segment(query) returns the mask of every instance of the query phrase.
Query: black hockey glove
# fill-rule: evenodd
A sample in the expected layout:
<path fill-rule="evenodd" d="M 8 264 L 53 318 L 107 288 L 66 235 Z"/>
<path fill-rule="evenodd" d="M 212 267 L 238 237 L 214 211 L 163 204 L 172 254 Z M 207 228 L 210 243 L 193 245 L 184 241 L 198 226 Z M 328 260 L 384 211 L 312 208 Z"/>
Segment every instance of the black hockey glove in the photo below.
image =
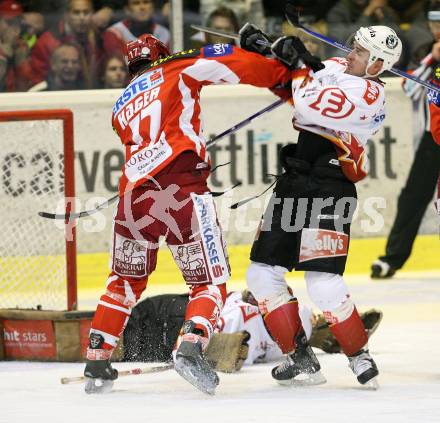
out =
<path fill-rule="evenodd" d="M 281 37 L 272 44 L 271 48 L 273 55 L 285 64 L 292 70 L 296 69 L 302 66 L 303 63 L 310 67 L 315 73 L 325 67 L 319 58 L 310 54 L 301 40 L 295 36 L 289 36 L 287 37 Z"/>
<path fill-rule="evenodd" d="M 267 55 L 271 54 L 271 42 L 267 35 L 254 25 L 247 22 L 239 31 L 240 39 L 240 47 L 245 50 L 257 53 L 263 55 Z"/>

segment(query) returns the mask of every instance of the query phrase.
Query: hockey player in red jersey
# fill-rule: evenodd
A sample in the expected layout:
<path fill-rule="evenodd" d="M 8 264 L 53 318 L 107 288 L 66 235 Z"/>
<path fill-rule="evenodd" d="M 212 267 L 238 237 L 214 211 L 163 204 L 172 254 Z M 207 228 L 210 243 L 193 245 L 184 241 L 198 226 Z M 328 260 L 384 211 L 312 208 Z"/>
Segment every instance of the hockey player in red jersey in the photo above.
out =
<path fill-rule="evenodd" d="M 190 289 L 190 298 L 176 351 L 175 366 L 178 373 L 202 391 L 213 394 L 219 379 L 203 357 L 203 351 L 215 327 L 226 297 L 226 283 L 230 274 L 227 252 L 211 195 L 206 182 L 210 169 L 201 121 L 200 91 L 205 86 L 212 84 L 247 84 L 270 88 L 290 81 L 290 70 L 279 61 L 248 52 L 232 45 L 218 44 L 171 55 L 166 46 L 152 36 L 144 35 L 127 45 L 127 61 L 132 80 L 113 107 L 112 125 L 126 148 L 126 159 L 120 182 L 120 198 L 114 223 L 111 269 L 106 286 L 106 292 L 101 296 L 91 327 L 85 374 L 87 378 L 86 391 L 90 393 L 109 389 L 118 372 L 111 367 L 109 360 L 130 315 L 132 308 L 146 287 L 148 278 L 155 268 L 160 236 L 164 237 Z M 96 382 L 99 378 L 104 383 L 99 386 Z"/>
<path fill-rule="evenodd" d="M 257 300 L 268 330 L 286 356 L 286 361 L 272 370 L 272 376 L 281 384 L 317 384 L 325 382 L 319 363 L 308 343 L 298 313 L 298 302 L 286 284 L 285 273 L 294 269 L 304 271 L 309 296 L 318 308 L 322 310 L 331 330 L 349 361 L 349 366 L 361 384 L 374 383 L 378 370 L 368 351 L 366 331 L 343 278 L 348 251 L 351 221 L 357 202 L 355 182 L 362 180 L 368 173 L 368 160 L 365 149 L 367 139 L 381 128 L 385 115 L 385 97 L 383 84 L 378 77 L 383 71 L 390 69 L 399 58 L 402 50 L 401 42 L 393 30 L 382 25 L 359 29 L 355 34 L 351 53 L 345 58 L 332 58 L 324 62 L 325 68 L 315 73 L 298 61 L 298 54 L 305 51 L 305 47 L 297 37 L 282 37 L 271 46 L 273 54 L 292 68 L 293 125 L 299 130 L 298 142 L 283 147 L 280 158 L 285 172 L 277 180 L 272 198 L 265 212 L 253 245 L 250 258 L 252 262 L 247 271 L 248 288 Z M 257 28 L 249 24 L 240 31 L 242 47 L 256 51 L 269 39 Z"/>

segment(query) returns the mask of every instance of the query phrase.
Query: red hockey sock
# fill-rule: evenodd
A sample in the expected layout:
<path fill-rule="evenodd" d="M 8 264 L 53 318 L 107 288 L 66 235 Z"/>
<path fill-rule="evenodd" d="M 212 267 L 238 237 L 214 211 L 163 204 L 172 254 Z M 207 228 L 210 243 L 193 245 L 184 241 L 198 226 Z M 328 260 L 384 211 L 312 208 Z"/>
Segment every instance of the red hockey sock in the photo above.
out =
<path fill-rule="evenodd" d="M 91 330 L 96 330 L 103 333 L 104 339 L 104 343 L 102 347 L 105 349 L 113 349 L 116 345 L 121 333 L 124 329 L 130 315 L 130 308 L 124 306 L 106 295 L 102 295 L 100 299 L 91 325 Z"/>
<path fill-rule="evenodd" d="M 87 354 L 88 358 L 97 357 L 108 352 L 109 357 L 117 345 L 119 338 L 127 323 L 131 313 L 131 309 L 135 304 L 142 292 L 146 288 L 147 279 L 138 279 L 127 277 L 123 279 L 112 271 L 107 282 L 107 292 L 101 296 L 91 325 L 91 332 L 101 335 L 103 339 L 103 343 L 97 348 L 89 348 Z"/>
<path fill-rule="evenodd" d="M 295 337 L 302 328 L 298 310 L 298 303 L 296 299 L 291 299 L 289 302 L 278 307 L 265 315 L 264 320 L 266 326 L 270 334 L 284 354 L 289 353 L 295 350 L 296 346 L 295 341 Z"/>
<path fill-rule="evenodd" d="M 185 320 L 191 320 L 196 324 L 196 328 L 202 330 L 205 337 L 210 338 L 217 324 L 217 321 L 226 298 L 226 284 L 216 285 L 202 285 L 194 286 L 191 290 L 189 302 L 185 314 Z"/>
<path fill-rule="evenodd" d="M 341 322 L 330 325 L 330 330 L 340 345 L 344 353 L 348 356 L 352 356 L 358 352 L 367 344 L 368 340 L 364 325 L 355 306 L 352 314 L 345 320 Z"/>

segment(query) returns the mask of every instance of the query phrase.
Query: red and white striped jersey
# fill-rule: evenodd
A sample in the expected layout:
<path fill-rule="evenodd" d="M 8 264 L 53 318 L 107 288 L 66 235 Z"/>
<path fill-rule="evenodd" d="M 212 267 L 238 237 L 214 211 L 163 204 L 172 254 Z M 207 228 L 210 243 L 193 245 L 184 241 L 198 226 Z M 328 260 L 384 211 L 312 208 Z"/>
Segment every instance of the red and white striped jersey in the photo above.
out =
<path fill-rule="evenodd" d="M 188 150 L 195 151 L 202 160 L 207 161 L 206 144 L 201 121 L 200 92 L 202 87 L 211 84 L 249 84 L 259 87 L 272 87 L 290 82 L 291 72 L 279 62 L 228 44 L 217 44 L 204 47 L 200 50 L 194 50 L 178 53 L 153 63 L 140 75 L 132 80 L 113 107 L 112 123 L 115 130 L 126 147 L 126 161 L 120 183 L 120 193 L 141 184 L 164 168 L 182 152 Z"/>
<path fill-rule="evenodd" d="M 296 128 L 316 133 L 332 141 L 336 146 L 342 170 L 347 178 L 354 182 L 361 180 L 368 174 L 368 160 L 365 148 L 368 138 L 379 130 L 385 118 L 385 95 L 383 85 L 375 81 L 354 76 L 345 73 L 347 62 L 344 58 L 332 58 L 324 62 L 325 68 L 315 73 L 306 68 L 293 71 L 292 87 L 294 108 L 294 114 L 293 123 Z"/>

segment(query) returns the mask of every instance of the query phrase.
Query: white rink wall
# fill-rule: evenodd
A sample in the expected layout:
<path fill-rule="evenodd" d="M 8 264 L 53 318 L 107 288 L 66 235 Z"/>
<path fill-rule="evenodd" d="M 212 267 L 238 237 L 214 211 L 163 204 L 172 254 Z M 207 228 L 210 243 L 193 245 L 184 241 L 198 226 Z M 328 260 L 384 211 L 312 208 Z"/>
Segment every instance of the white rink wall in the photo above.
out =
<path fill-rule="evenodd" d="M 284 105 L 279 108 L 256 119 L 249 125 L 236 133 L 219 141 L 211 152 L 212 161 L 216 164 L 232 161 L 231 165 L 219 168 L 211 178 L 211 187 L 215 192 L 224 189 L 241 180 L 242 186 L 217 201 L 221 221 L 227 232 L 227 242 L 235 244 L 248 243 L 252 241 L 264 203 L 264 198 L 250 203 L 235 211 L 230 211 L 227 206 L 240 199 L 263 191 L 273 180 L 266 173 L 275 174 L 281 172 L 277 167 L 277 150 L 283 144 L 296 141 L 297 135 L 291 125 L 291 106 Z M 74 112 L 75 150 L 75 176 L 77 203 L 79 209 L 89 208 L 106 198 L 114 195 L 117 189 L 119 174 L 124 158 L 123 148 L 111 127 L 111 110 L 120 90 L 94 90 L 90 91 L 79 91 L 0 94 L 0 110 L 26 110 L 68 108 Z M 370 176 L 357 185 L 360 200 L 355 224 L 351 227 L 354 237 L 387 236 L 396 211 L 397 196 L 406 179 L 414 152 L 412 132 L 413 122 L 410 102 L 401 91 L 399 78 L 386 79 L 387 103 L 387 116 L 384 127 L 372 138 L 368 149 L 371 167 Z M 277 99 L 269 91 L 248 86 L 216 86 L 204 88 L 202 99 L 206 138 L 219 133 L 271 103 Z M 78 246 L 80 252 L 91 252 L 104 251 L 108 249 L 113 208 L 100 215 L 80 221 L 78 228 Z M 434 207 L 428 209 L 421 229 L 421 233 L 436 233 L 438 228 Z M 18 133 L 16 137 L 18 151 L 25 148 L 26 142 Z"/>

